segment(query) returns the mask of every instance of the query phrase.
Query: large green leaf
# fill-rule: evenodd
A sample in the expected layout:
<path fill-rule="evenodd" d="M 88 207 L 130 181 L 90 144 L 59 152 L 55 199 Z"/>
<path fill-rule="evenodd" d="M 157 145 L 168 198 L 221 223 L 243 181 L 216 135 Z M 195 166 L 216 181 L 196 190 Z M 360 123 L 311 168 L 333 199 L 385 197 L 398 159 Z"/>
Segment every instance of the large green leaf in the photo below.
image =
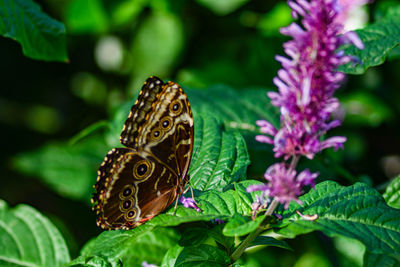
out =
<path fill-rule="evenodd" d="M 384 254 L 375 254 L 367 251 L 364 255 L 364 262 L 363 266 L 366 267 L 400 267 L 400 257 L 397 257 Z"/>
<path fill-rule="evenodd" d="M 383 63 L 388 55 L 394 48 L 400 44 L 400 6 L 398 5 L 389 9 L 385 17 L 376 22 L 375 23 L 360 30 L 356 30 L 356 32 L 366 47 L 360 50 L 353 46 L 347 46 L 344 53 L 356 56 L 363 64 L 355 64 L 351 62 L 340 67 L 339 68 L 340 71 L 350 74 L 362 74 L 370 67 L 379 65 Z"/>
<path fill-rule="evenodd" d="M 223 266 L 227 266 L 230 264 L 230 260 L 228 256 L 224 252 L 216 247 L 204 244 L 194 247 L 186 247 L 182 250 L 177 259 L 174 266 L 179 267 L 183 267 L 202 266 L 206 267 Z"/>
<path fill-rule="evenodd" d="M 227 251 L 229 255 L 232 253 L 235 245 L 235 238 L 233 237 L 227 236 L 223 234 L 223 232 L 224 224 L 219 224 L 208 231 L 208 236 L 212 237 L 218 245 L 222 246 L 223 247 L 225 251 Z"/>
<path fill-rule="evenodd" d="M 175 266 L 175 263 L 177 258 L 183 249 L 183 247 L 178 245 L 175 246 L 170 248 L 164 256 L 161 266 L 162 267 L 166 267 Z"/>
<path fill-rule="evenodd" d="M 247 180 L 239 183 L 234 183 L 234 188 L 225 192 L 220 192 L 216 190 L 209 190 L 202 193 L 200 192 L 196 194 L 195 198 L 202 212 L 198 212 L 193 209 L 184 208 L 183 206 L 179 205 L 176 211 L 176 215 L 173 215 L 173 206 L 164 214 L 159 215 L 146 223 L 148 224 L 158 226 L 175 226 L 184 223 L 196 221 L 209 221 L 217 218 L 225 220 L 229 220 L 237 213 L 249 216 L 252 210 L 250 205 L 256 200 L 255 193 L 247 193 L 246 188 L 250 185 L 262 183 L 260 182 L 251 180 Z"/>
<path fill-rule="evenodd" d="M 191 228 L 186 228 L 182 235 L 181 239 L 179 241 L 179 245 L 183 246 L 187 246 L 196 245 L 200 244 L 208 238 L 208 229 L 203 227 L 189 227 Z"/>
<path fill-rule="evenodd" d="M 0 266 L 61 266 L 70 260 L 69 252 L 64 239 L 56 227 L 45 217 L 32 207 L 22 204 L 10 209 L 4 201 L 0 199 Z"/>
<path fill-rule="evenodd" d="M 256 89 L 236 90 L 226 85 L 218 85 L 202 90 L 186 90 L 193 109 L 198 112 L 213 114 L 222 120 L 227 128 L 239 129 L 244 133 L 256 134 L 260 133 L 258 128 L 255 124 L 256 120 L 264 119 L 270 122 L 276 126 L 279 126 L 279 109 L 271 105 L 270 100 L 266 95 L 267 91 L 272 91 L 267 89 Z"/>
<path fill-rule="evenodd" d="M 36 59 L 51 61 L 68 61 L 65 36 L 66 35 L 65 28 L 63 24 L 51 18 L 41 10 L 40 6 L 31 0 L 0 0 L 0 34 L 6 37 L 16 40 L 21 44 L 24 55 Z"/>
<path fill-rule="evenodd" d="M 250 215 L 251 211 L 251 204 L 255 199 L 255 194 L 246 193 L 246 189 L 249 185 L 258 184 L 261 182 L 247 180 L 240 183 L 235 184 L 234 188 L 225 192 L 219 192 L 215 190 L 210 190 L 199 194 L 196 199 L 203 212 L 198 212 L 193 209 L 185 208 L 179 204 L 175 216 L 172 208 L 165 214 L 159 215 L 140 226 L 128 231 L 112 231 L 104 232 L 95 239 L 89 242 L 83 249 L 80 257 L 72 262 L 71 265 L 82 264 L 87 264 L 93 266 L 98 266 L 117 265 L 120 261 L 125 265 L 143 261 L 159 264 L 165 253 L 178 243 L 179 237 L 170 229 L 159 227 L 174 226 L 184 223 L 199 221 L 208 221 L 218 218 L 228 220 L 238 213 Z M 222 236 L 221 231 L 222 226 L 217 226 L 209 231 L 210 236 L 214 238 L 216 242 L 228 248 L 232 248 L 233 242 L 232 238 Z M 173 250 L 168 252 L 168 256 L 165 256 L 164 263 L 173 261 L 182 249 L 176 246 Z M 191 236 L 187 236 L 179 242 L 182 245 L 188 245 L 187 240 L 197 240 L 196 233 Z M 193 253 L 203 253 L 203 249 L 192 248 Z M 155 247 L 150 247 L 153 242 Z M 185 259 L 187 256 L 179 256 Z M 156 248 L 159 252 L 155 252 Z"/>
<path fill-rule="evenodd" d="M 251 232 L 255 231 L 261 223 L 265 217 L 266 216 L 260 216 L 254 220 L 251 220 L 251 218 L 247 216 L 244 216 L 240 214 L 235 214 L 231 220 L 227 223 L 223 230 L 224 235 L 229 236 L 241 236 L 249 234 Z"/>
<path fill-rule="evenodd" d="M 272 237 L 268 236 L 258 236 L 250 245 L 249 247 L 254 246 L 258 246 L 262 245 L 267 246 L 271 246 L 283 248 L 289 250 L 293 250 L 288 244 L 288 243 L 282 240 L 278 240 Z"/>
<path fill-rule="evenodd" d="M 383 196 L 389 206 L 399 209 L 400 209 L 400 176 L 398 176 L 389 184 L 384 193 Z"/>
<path fill-rule="evenodd" d="M 360 183 L 347 187 L 341 186 L 329 180 L 319 184 L 313 190 L 299 198 L 303 203 L 302 205 L 292 202 L 288 209 L 283 213 L 284 219 L 278 226 L 277 232 L 288 237 L 292 238 L 300 234 L 308 233 L 315 230 L 319 230 L 330 236 L 334 236 L 339 235 L 357 239 L 365 245 L 370 252 L 377 253 L 384 253 L 388 255 L 400 254 L 400 210 L 395 209 L 388 206 L 380 194 L 374 189 L 364 184 Z M 318 214 L 318 220 L 311 221 L 298 215 L 295 211 L 299 211 L 303 214 L 310 215 Z"/>
<path fill-rule="evenodd" d="M 250 162 L 245 141 L 238 131 L 225 131 L 221 123 L 214 117 L 210 114 L 195 114 L 195 141 L 193 161 L 190 167 L 189 174 L 191 178 L 191 184 L 195 189 L 204 190 L 214 189 L 220 191 L 222 191 L 233 182 L 235 182 L 245 178 L 247 167 Z"/>
<path fill-rule="evenodd" d="M 203 227 L 190 227 L 186 228 L 179 243 L 182 247 L 195 246 L 204 243 L 211 244 L 210 240 L 212 239 L 227 252 L 231 253 L 234 247 L 234 238 L 232 237 L 225 236 L 222 231 L 225 224 L 219 224 L 210 229 L 203 224 Z"/>
<path fill-rule="evenodd" d="M 96 170 L 98 167 L 107 151 L 104 140 L 101 136 L 93 136 L 73 145 L 61 142 L 55 143 L 50 143 L 37 150 L 21 154 L 15 157 L 14 161 L 14 165 L 16 169 L 27 174 L 32 175 L 39 178 L 57 193 L 65 197 L 82 200 L 88 203 L 90 199 L 93 185 L 96 179 Z"/>
<path fill-rule="evenodd" d="M 159 228 L 149 225 L 144 225 L 129 231 L 107 231 L 102 233 L 95 239 L 89 242 L 85 248 L 81 251 L 81 256 L 70 263 L 71 266 L 80 264 L 84 265 L 95 266 L 140 266 L 143 261 L 154 264 L 160 264 L 164 256 L 169 249 L 177 244 L 179 237 L 175 230 L 168 228 Z"/>

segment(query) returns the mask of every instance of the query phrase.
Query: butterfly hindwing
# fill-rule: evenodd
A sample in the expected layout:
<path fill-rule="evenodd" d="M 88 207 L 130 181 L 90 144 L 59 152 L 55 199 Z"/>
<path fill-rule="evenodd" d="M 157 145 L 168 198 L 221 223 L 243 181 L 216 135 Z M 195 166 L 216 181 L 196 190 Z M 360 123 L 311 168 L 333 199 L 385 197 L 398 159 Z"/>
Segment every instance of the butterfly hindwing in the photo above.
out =
<path fill-rule="evenodd" d="M 105 229 L 128 229 L 138 225 L 160 213 L 169 206 L 180 192 L 180 182 L 179 177 L 175 174 L 165 165 L 159 162 L 150 154 L 144 151 L 136 151 L 132 149 L 127 149 L 121 154 L 119 150 L 114 150 L 115 154 L 120 154 L 119 157 L 108 157 L 113 159 L 112 163 L 112 167 L 105 178 L 108 183 L 104 190 L 99 194 L 95 208 L 99 215 L 98 222 L 99 226 Z"/>

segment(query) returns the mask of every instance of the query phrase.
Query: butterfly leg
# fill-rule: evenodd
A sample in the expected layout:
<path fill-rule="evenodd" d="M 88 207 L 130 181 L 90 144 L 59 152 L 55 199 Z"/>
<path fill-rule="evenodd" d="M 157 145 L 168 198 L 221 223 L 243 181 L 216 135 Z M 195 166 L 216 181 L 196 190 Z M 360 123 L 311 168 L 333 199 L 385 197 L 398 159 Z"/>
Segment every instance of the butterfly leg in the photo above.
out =
<path fill-rule="evenodd" d="M 188 189 L 190 189 L 192 198 L 195 204 L 198 205 L 198 204 L 195 199 L 193 189 L 189 184 Z"/>
<path fill-rule="evenodd" d="M 175 202 L 173 215 L 175 216 L 176 214 L 177 207 L 179 200 L 180 196 L 179 198 L 178 196 Z"/>

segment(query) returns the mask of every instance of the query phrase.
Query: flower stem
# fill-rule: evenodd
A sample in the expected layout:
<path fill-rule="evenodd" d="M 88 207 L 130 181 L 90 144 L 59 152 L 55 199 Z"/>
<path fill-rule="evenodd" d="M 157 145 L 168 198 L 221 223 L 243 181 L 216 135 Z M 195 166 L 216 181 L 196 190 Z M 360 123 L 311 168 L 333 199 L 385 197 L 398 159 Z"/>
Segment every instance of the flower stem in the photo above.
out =
<path fill-rule="evenodd" d="M 292 160 L 289 167 L 292 171 L 293 170 L 295 169 L 300 158 L 298 155 L 294 155 L 292 158 Z"/>
<path fill-rule="evenodd" d="M 266 230 L 265 225 L 269 216 L 271 216 L 271 215 L 278 205 L 278 201 L 274 199 L 270 205 L 269 206 L 265 214 L 266 216 L 265 218 L 261 223 L 256 230 L 250 233 L 239 245 L 231 255 L 230 257 L 231 259 L 231 263 L 233 263 L 237 261 L 241 256 L 249 245 L 253 242 L 255 238 L 261 234 L 262 232 Z"/>

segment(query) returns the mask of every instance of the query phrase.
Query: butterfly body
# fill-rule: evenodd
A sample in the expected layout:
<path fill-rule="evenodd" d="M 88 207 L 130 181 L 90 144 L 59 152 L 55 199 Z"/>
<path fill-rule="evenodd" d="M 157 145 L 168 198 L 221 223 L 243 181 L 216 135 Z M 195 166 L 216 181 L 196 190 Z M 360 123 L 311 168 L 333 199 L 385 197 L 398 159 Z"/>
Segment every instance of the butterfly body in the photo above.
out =
<path fill-rule="evenodd" d="M 188 180 L 187 175 L 193 149 L 193 139 L 194 133 L 192 112 L 186 95 L 178 84 L 172 82 L 164 83 L 156 77 L 150 77 L 145 83 L 124 125 L 120 139 L 125 148 L 115 148 L 108 153 L 98 171 L 97 182 L 95 186 L 96 192 L 93 196 L 94 209 L 98 215 L 97 224 L 104 229 L 130 229 L 147 221 L 163 211 L 182 193 Z"/>

